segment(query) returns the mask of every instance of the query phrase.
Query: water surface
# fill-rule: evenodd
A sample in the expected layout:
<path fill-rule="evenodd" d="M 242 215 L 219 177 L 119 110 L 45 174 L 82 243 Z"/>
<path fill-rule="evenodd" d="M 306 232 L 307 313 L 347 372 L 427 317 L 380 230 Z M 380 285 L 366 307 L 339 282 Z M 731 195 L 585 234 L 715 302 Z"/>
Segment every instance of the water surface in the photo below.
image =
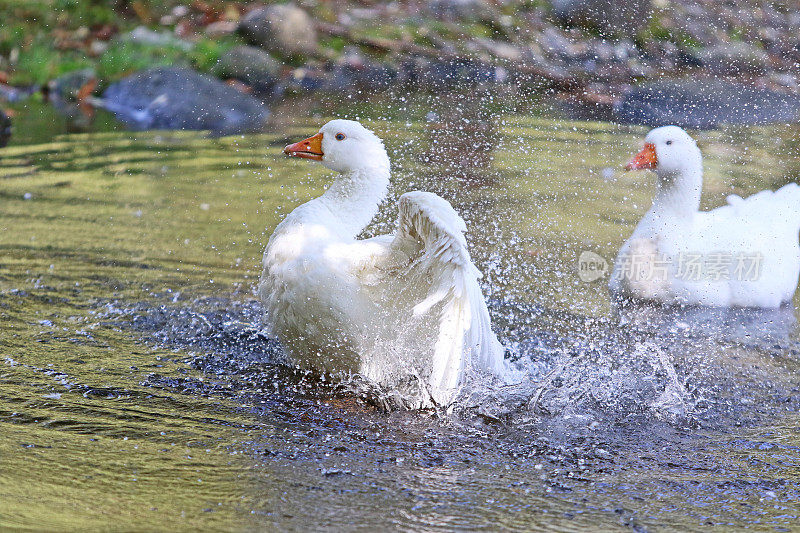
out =
<path fill-rule="evenodd" d="M 45 529 L 308 529 L 421 530 L 482 529 L 612 530 L 793 529 L 800 514 L 800 352 L 794 307 L 766 313 L 689 310 L 677 315 L 643 308 L 621 324 L 612 316 L 603 280 L 583 283 L 575 271 L 579 252 L 590 250 L 610 260 L 651 202 L 653 175 L 618 170 L 638 150 L 646 130 L 603 123 L 569 122 L 542 113 L 514 112 L 473 103 L 439 109 L 425 98 L 387 108 L 385 102 L 300 105 L 277 110 L 274 131 L 262 135 L 211 138 L 201 133 L 54 133 L 45 108 L 26 109 L 31 124 L 0 157 L 0 526 Z M 447 197 L 468 222 L 471 251 L 482 272 L 497 332 L 532 373 L 525 386 L 502 391 L 475 391 L 452 416 L 413 412 L 382 412 L 361 384 L 324 382 L 283 365 L 279 346 L 260 330 L 260 307 L 252 296 L 266 239 L 285 213 L 322 191 L 331 177 L 323 167 L 281 157 L 281 147 L 316 130 L 327 116 L 344 111 L 362 119 L 385 139 L 394 163 L 392 197 L 419 187 Z M 696 134 L 707 161 L 703 207 L 720 206 L 731 192 L 744 195 L 796 180 L 800 167 L 795 126 L 727 129 Z M 365 235 L 391 230 L 396 210 L 390 200 Z M 94 130 L 112 129 L 102 114 Z"/>

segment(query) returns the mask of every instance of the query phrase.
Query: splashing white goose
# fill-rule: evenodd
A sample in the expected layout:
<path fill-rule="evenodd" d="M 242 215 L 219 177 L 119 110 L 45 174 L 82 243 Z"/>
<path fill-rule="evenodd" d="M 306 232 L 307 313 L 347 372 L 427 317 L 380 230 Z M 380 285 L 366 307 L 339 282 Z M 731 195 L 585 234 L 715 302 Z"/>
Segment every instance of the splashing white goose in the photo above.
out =
<path fill-rule="evenodd" d="M 627 165 L 626 169 L 654 169 L 657 175 L 657 190 L 653 204 L 619 252 L 609 287 L 613 296 L 675 304 L 775 308 L 791 300 L 796 289 L 800 272 L 800 247 L 797 242 L 800 229 L 800 186 L 792 182 L 776 191 L 763 191 L 744 199 L 736 195 L 727 197 L 728 205 L 706 212 L 699 211 L 702 182 L 702 156 L 693 139 L 677 126 L 665 126 L 651 131 L 647 136 L 643 150 Z"/>
<path fill-rule="evenodd" d="M 268 322 L 296 364 L 319 371 L 359 373 L 379 383 L 391 385 L 415 375 L 428 391 L 417 405 L 449 405 L 468 371 L 486 372 L 502 377 L 505 373 L 504 350 L 492 331 L 487 308 L 477 281 L 480 275 L 469 256 L 464 235 L 466 226 L 447 201 L 429 192 L 410 192 L 401 196 L 396 234 L 360 240 L 356 239 L 378 211 L 379 204 L 386 197 L 390 174 L 390 161 L 380 139 L 356 121 L 331 120 L 316 135 L 284 148 L 287 155 L 318 161 L 339 174 L 325 194 L 296 208 L 277 226 L 265 250 L 259 293 L 267 308 Z"/>

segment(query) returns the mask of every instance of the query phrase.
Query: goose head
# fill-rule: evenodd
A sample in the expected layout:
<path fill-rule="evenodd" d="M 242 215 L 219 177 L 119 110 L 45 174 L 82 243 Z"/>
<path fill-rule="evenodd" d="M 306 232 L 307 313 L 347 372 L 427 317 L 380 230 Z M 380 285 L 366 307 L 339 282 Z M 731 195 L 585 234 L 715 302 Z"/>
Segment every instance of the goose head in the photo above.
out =
<path fill-rule="evenodd" d="M 348 173 L 360 170 L 375 168 L 388 169 L 389 164 L 388 156 L 381 140 L 372 132 L 356 121 L 336 119 L 327 123 L 313 136 L 285 147 L 284 153 L 290 156 L 314 160 L 337 172 Z"/>
<path fill-rule="evenodd" d="M 676 176 L 699 171 L 702 167 L 702 156 L 693 138 L 682 129 L 676 126 L 664 126 L 650 131 L 645 140 L 644 148 L 625 166 L 626 170 L 650 169 L 655 171 L 662 180 L 671 180 Z"/>

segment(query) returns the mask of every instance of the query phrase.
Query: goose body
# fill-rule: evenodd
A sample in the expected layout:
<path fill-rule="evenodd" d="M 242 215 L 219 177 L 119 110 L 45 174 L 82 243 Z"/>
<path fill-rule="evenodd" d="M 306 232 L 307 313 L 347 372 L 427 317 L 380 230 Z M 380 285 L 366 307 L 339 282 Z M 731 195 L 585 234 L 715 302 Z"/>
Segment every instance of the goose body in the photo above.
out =
<path fill-rule="evenodd" d="M 658 175 L 657 190 L 653 204 L 619 252 L 609 286 L 612 296 L 674 304 L 774 308 L 792 300 L 800 273 L 800 247 L 797 242 L 800 229 L 800 186 L 792 182 L 776 191 L 763 191 L 747 198 L 730 195 L 725 206 L 705 212 L 699 210 L 702 181 L 702 157 L 693 139 L 678 127 L 668 126 L 653 130 L 648 134 L 644 149 L 628 165 L 628 169 L 654 169 Z"/>
<path fill-rule="evenodd" d="M 410 192 L 400 197 L 397 229 L 394 234 L 359 240 L 358 236 L 375 215 L 388 190 L 391 163 L 378 137 L 355 121 L 334 120 L 325 125 L 318 134 L 284 149 L 290 155 L 319 161 L 340 174 L 323 195 L 296 208 L 275 229 L 265 249 L 259 295 L 267 307 L 267 321 L 295 364 L 326 373 L 357 373 L 385 386 L 395 386 L 414 378 L 424 389 L 416 406 L 449 405 L 469 372 L 485 372 L 502 378 L 505 374 L 504 350 L 491 329 L 487 307 L 477 281 L 481 275 L 471 261 L 464 236 L 466 226 L 447 201 L 429 192 Z"/>

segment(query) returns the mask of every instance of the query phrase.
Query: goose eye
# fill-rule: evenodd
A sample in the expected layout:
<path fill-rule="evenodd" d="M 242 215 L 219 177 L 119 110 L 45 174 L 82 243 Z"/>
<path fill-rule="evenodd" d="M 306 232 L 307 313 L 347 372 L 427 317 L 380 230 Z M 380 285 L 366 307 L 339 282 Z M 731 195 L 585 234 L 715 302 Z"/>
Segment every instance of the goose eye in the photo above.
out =
<path fill-rule="evenodd" d="M 335 135 L 335 139 L 339 141 L 341 141 L 345 139 L 347 137 L 342 133 L 338 133 Z"/>
<path fill-rule="evenodd" d="M 673 141 L 672 140 L 668 140 L 667 142 L 666 140 L 666 145 L 671 145 Z"/>

